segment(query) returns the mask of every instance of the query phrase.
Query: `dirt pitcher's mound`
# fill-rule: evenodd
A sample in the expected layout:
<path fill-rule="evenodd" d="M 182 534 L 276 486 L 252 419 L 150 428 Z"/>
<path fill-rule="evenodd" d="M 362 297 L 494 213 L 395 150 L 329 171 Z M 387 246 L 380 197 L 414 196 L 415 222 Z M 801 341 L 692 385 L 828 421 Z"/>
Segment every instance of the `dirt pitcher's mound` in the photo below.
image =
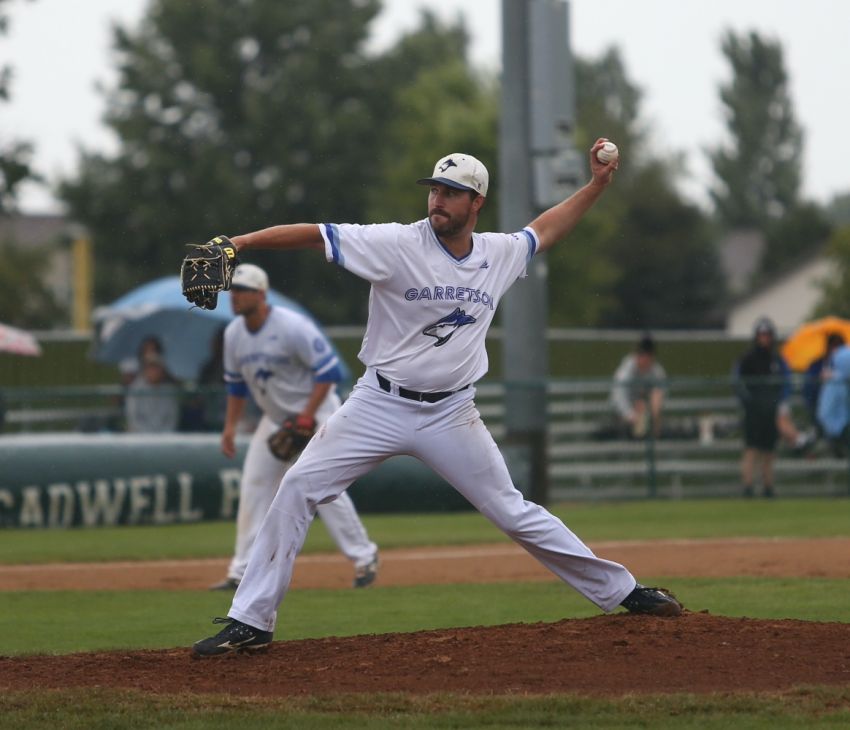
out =
<path fill-rule="evenodd" d="M 0 690 L 83 687 L 133 688 L 156 693 L 202 693 L 269 696 L 373 692 L 572 693 L 610 696 L 628 693 L 779 691 L 801 685 L 850 683 L 850 628 L 849 624 L 736 619 L 689 613 L 680 618 L 664 619 L 621 614 L 553 623 L 521 624 L 410 633 L 277 642 L 266 652 L 195 660 L 187 649 L 0 658 Z"/>

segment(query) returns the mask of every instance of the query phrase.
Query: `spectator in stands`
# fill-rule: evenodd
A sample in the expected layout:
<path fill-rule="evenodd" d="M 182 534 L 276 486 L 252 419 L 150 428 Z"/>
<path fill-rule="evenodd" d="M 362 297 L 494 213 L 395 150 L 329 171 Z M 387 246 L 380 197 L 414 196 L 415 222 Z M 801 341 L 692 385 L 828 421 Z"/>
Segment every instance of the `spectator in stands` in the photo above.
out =
<path fill-rule="evenodd" d="M 136 378 L 140 373 L 143 360 L 150 355 L 155 355 L 160 357 L 164 357 L 164 349 L 161 340 L 155 335 L 147 335 L 142 340 L 137 349 L 136 355 L 125 358 L 118 365 L 122 385 L 129 386 Z"/>
<path fill-rule="evenodd" d="M 805 373 L 802 391 L 809 415 L 818 432 L 822 430 L 818 422 L 817 413 L 819 396 L 823 383 L 831 378 L 830 367 L 831 359 L 834 352 L 845 344 L 843 335 L 834 331 L 826 336 L 825 349 L 825 354 L 810 364 Z"/>
<path fill-rule="evenodd" d="M 159 433 L 176 431 L 180 414 L 180 391 L 177 381 L 168 373 L 161 355 L 150 353 L 143 357 L 141 370 L 129 385 L 125 401 L 125 411 L 127 431 L 135 433 Z"/>
<path fill-rule="evenodd" d="M 666 386 L 666 372 L 657 360 L 654 339 L 646 333 L 638 342 L 633 352 L 624 357 L 614 375 L 614 381 L 611 393 L 611 401 L 617 413 L 620 429 L 633 438 L 644 438 L 651 432 L 656 438 L 661 432 L 662 410 Z"/>
<path fill-rule="evenodd" d="M 798 431 L 792 419 L 789 400 L 791 393 L 790 369 L 777 350 L 776 331 L 774 324 L 768 317 L 762 317 L 755 323 L 752 347 L 735 363 L 734 375 L 737 393 L 743 409 L 744 449 L 741 464 L 742 496 L 749 498 L 754 496 L 754 476 L 756 461 L 760 463 L 764 498 L 775 497 L 773 467 L 776 447 L 780 436 L 797 452 L 804 452 L 811 444 L 814 438 Z"/>
<path fill-rule="evenodd" d="M 817 406 L 817 419 L 822 433 L 833 445 L 836 455 L 845 456 L 850 440 L 850 347 L 841 344 L 833 352 L 825 370 L 829 376 L 824 380 Z"/>

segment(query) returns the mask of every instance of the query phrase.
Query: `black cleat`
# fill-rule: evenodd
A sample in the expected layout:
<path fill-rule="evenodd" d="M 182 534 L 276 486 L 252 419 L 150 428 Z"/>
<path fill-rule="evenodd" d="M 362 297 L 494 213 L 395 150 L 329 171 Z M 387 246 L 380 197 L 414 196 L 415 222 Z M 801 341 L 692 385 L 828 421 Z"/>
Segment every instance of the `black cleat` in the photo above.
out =
<path fill-rule="evenodd" d="M 378 557 L 376 554 L 372 561 L 366 565 L 356 569 L 355 576 L 353 583 L 353 588 L 364 588 L 369 586 L 377 579 Z"/>
<path fill-rule="evenodd" d="M 638 583 L 635 588 L 621 603 L 630 613 L 669 617 L 681 615 L 683 608 L 677 599 L 667 589 L 646 587 Z"/>
<path fill-rule="evenodd" d="M 238 588 L 240 581 L 237 579 L 228 577 L 223 580 L 208 587 L 210 591 L 234 591 Z"/>
<path fill-rule="evenodd" d="M 231 618 L 214 618 L 213 623 L 224 623 L 229 624 L 215 636 L 196 642 L 192 648 L 195 655 L 201 657 L 217 656 L 233 652 L 248 651 L 254 651 L 268 647 L 272 641 L 272 632 L 263 631 Z"/>

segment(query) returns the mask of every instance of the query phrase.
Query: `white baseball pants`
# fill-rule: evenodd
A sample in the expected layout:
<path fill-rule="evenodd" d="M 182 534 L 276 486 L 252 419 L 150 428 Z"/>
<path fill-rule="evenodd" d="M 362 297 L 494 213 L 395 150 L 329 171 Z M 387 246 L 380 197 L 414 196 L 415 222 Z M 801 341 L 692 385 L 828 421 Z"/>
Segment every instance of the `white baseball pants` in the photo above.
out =
<path fill-rule="evenodd" d="M 228 569 L 228 577 L 241 581 L 245 572 L 251 549 L 264 518 L 270 507 L 286 472 L 294 462 L 283 462 L 273 456 L 267 445 L 267 438 L 279 427 L 265 414 L 261 419 L 250 441 L 244 462 L 240 485 L 240 497 L 238 509 L 235 551 Z M 341 493 L 337 499 L 318 508 L 321 519 L 339 550 L 358 567 L 365 566 L 373 560 L 377 550 L 375 543 L 371 542 L 348 493 Z"/>
<path fill-rule="evenodd" d="M 326 422 L 285 477 L 258 534 L 249 563 L 228 615 L 258 629 L 274 631 L 277 609 L 290 583 L 294 563 L 316 510 L 322 504 L 339 497 L 352 482 L 392 455 L 409 454 L 419 458 L 443 477 L 486 517 L 559 577 L 606 612 L 615 609 L 636 585 L 635 579 L 624 566 L 597 557 L 562 521 L 541 507 L 526 500 L 514 486 L 502 456 L 473 403 L 473 387 L 433 404 L 408 400 L 379 389 L 374 371 L 369 368 L 345 403 Z"/>

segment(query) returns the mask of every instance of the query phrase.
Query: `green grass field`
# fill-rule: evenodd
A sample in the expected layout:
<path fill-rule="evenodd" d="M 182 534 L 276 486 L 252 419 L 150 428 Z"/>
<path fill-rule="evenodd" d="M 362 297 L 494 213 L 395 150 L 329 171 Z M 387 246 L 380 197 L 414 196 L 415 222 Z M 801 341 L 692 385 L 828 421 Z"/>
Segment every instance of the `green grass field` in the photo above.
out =
<path fill-rule="evenodd" d="M 109 690 L 11 693 L 0 696 L 3 727 L 122 728 L 227 728 L 434 728 L 641 727 L 710 728 L 845 727 L 850 725 L 850 688 L 807 688 L 774 695 L 628 697 L 604 701 L 570 697 L 378 696 L 249 701 L 241 698 L 180 696 L 150 697 L 140 693 Z M 596 610 L 571 590 L 555 582 L 493 585 L 378 587 L 365 591 L 295 590 L 288 595 L 276 640 L 518 622 L 546 621 L 594 615 Z M 64 592 L 0 592 L 0 651 L 2 655 L 185 646 L 213 630 L 208 620 L 227 611 L 228 597 L 202 591 Z M 586 540 L 736 537 L 821 537 L 850 535 L 849 502 L 844 500 L 780 500 L 773 502 L 710 501 L 559 505 L 552 510 Z M 0 563 L 227 557 L 234 536 L 231 523 L 183 526 L 53 531 L 0 530 Z M 706 609 L 717 615 L 850 622 L 850 580 L 737 578 L 733 579 L 646 577 L 671 586 L 692 610 Z M 485 543 L 505 539 L 477 513 L 453 513 L 442 515 L 365 516 L 370 535 L 383 547 Z M 333 550 L 323 528 L 311 529 L 306 552 Z"/>
<path fill-rule="evenodd" d="M 559 583 L 441 585 L 400 587 L 375 587 L 365 591 L 299 590 L 287 594 L 275 640 L 345 636 L 523 622 L 547 622 L 598 615 L 599 611 L 577 593 Z M 230 603 L 228 594 L 192 591 L 49 591 L 0 593 L 0 632 L 3 655 L 52 654 L 96 650 L 186 647 L 219 629 L 210 624 L 212 617 L 225 615 Z M 670 581 L 663 577 L 647 576 L 650 582 L 657 580 L 673 585 L 677 596 L 693 611 L 708 610 L 711 614 L 772 619 L 793 618 L 816 621 L 850 622 L 850 581 L 819 579 L 775 579 L 741 578 L 722 580 L 692 578 Z"/>
<path fill-rule="evenodd" d="M 39 695 L 13 693 L 0 696 L 4 727 L 75 730 L 113 730 L 117 728 L 149 728 L 181 730 L 222 730 L 259 728 L 273 730 L 375 730 L 393 728 L 408 730 L 436 730 L 482 728 L 489 730 L 531 730 L 541 728 L 567 728 L 623 730 L 642 728 L 674 728 L 678 730 L 755 730 L 829 728 L 846 728 L 850 723 L 847 690 L 806 688 L 776 696 L 735 695 L 701 696 L 686 695 L 638 696 L 610 699 L 567 697 L 518 697 L 446 695 L 380 695 L 281 699 L 186 695 L 180 696 L 153 696 L 138 692 L 102 690 L 69 690 Z"/>

